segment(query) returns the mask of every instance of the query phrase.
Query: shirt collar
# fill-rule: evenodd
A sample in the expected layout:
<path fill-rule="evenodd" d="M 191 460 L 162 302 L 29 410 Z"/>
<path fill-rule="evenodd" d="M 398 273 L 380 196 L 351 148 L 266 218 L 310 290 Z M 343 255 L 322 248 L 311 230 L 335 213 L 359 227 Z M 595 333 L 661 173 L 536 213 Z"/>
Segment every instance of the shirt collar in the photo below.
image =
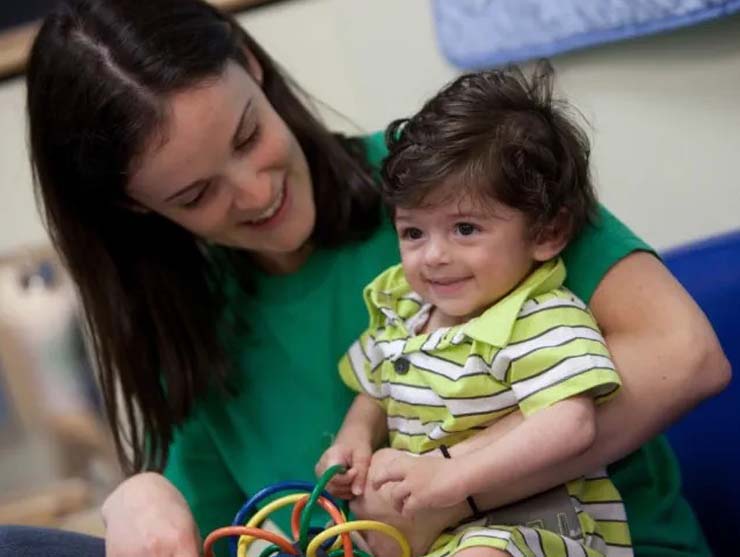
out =
<path fill-rule="evenodd" d="M 380 275 L 366 287 L 364 292 L 366 303 L 371 315 L 371 327 L 383 327 L 386 323 L 394 325 L 400 325 L 406 320 L 418 312 L 423 303 L 421 297 L 412 290 L 405 277 L 402 266 L 398 264 L 388 269 Z M 417 304 L 400 304 L 403 299 L 415 300 Z"/>
<path fill-rule="evenodd" d="M 524 303 L 529 299 L 557 288 L 563 284 L 566 274 L 565 265 L 560 257 L 541 264 L 512 291 L 480 315 L 463 326 L 462 333 L 471 338 L 493 346 L 502 347 L 508 344 L 517 318 Z M 389 269 L 378 277 L 365 290 L 366 301 L 371 314 L 371 326 L 382 327 L 387 324 L 406 327 L 407 321 L 422 311 L 423 305 L 421 297 L 410 288 L 400 264 Z M 418 304 L 407 304 L 403 308 L 400 303 L 402 299 L 418 300 Z"/>
<path fill-rule="evenodd" d="M 563 284 L 566 274 L 566 270 L 562 259 L 556 258 L 542 264 L 511 292 L 480 315 L 467 323 L 463 328 L 463 333 L 473 339 L 498 347 L 502 347 L 508 344 L 513 330 L 514 325 L 524 303 L 529 299 L 557 288 Z"/>

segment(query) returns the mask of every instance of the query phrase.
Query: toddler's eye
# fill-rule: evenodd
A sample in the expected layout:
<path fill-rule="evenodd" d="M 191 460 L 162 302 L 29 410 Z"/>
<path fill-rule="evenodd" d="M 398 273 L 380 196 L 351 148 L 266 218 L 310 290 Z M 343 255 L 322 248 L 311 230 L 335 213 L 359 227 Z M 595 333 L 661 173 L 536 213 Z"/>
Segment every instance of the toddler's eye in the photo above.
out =
<path fill-rule="evenodd" d="M 458 233 L 463 236 L 468 236 L 473 234 L 479 229 L 476 225 L 469 223 L 464 222 L 460 223 L 457 223 L 455 226 Z"/>
<path fill-rule="evenodd" d="M 402 230 L 401 236 L 403 239 L 414 240 L 418 240 L 423 236 L 423 232 L 419 228 L 413 227 L 409 227 Z"/>

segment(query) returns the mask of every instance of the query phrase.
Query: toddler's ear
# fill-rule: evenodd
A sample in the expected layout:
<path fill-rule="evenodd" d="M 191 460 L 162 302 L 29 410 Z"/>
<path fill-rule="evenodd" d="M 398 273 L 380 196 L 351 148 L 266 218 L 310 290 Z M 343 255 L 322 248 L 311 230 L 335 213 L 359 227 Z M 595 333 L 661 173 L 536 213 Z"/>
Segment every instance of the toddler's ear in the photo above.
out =
<path fill-rule="evenodd" d="M 565 211 L 561 211 L 561 213 L 551 222 L 543 228 L 534 240 L 532 246 L 532 257 L 537 261 L 542 262 L 547 261 L 559 255 L 567 245 L 571 238 L 572 224 L 571 218 Z"/>

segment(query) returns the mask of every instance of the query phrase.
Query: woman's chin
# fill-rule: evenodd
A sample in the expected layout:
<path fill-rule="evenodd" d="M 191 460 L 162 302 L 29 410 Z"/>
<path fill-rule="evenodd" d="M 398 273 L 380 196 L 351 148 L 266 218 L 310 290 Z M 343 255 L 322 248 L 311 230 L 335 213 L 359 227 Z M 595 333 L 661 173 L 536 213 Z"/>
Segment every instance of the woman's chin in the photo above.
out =
<path fill-rule="evenodd" d="M 309 244 L 305 242 L 291 249 L 286 249 L 266 251 L 253 251 L 255 259 L 262 268 L 271 273 L 283 274 L 297 271 L 306 261 L 312 252 L 314 248 Z"/>

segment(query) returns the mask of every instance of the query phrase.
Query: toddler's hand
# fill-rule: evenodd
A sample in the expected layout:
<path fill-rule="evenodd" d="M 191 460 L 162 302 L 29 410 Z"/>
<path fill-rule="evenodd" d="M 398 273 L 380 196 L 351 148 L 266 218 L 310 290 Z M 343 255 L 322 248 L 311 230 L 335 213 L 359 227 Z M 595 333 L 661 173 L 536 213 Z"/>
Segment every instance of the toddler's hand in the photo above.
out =
<path fill-rule="evenodd" d="M 336 475 L 331 479 L 326 488 L 332 495 L 344 499 L 350 499 L 363 493 L 368 470 L 372 454 L 371 447 L 367 445 L 354 445 L 338 442 L 325 451 L 314 469 L 318 478 L 330 467 L 338 464 L 345 467 L 346 473 Z"/>
<path fill-rule="evenodd" d="M 410 465 L 417 461 L 435 458 L 435 451 L 421 457 L 414 457 L 397 450 L 386 448 L 375 452 L 373 455 L 365 491 L 362 496 L 352 500 L 350 507 L 358 519 L 380 521 L 398 528 L 408 540 L 412 549 L 412 555 L 425 555 L 431 545 L 447 527 L 457 524 L 470 515 L 470 510 L 465 502 L 452 507 L 421 511 L 413 513 L 407 511 L 404 516 L 395 511 L 392 502 L 392 492 L 395 484 L 391 482 L 384 483 L 383 487 L 377 490 L 373 487 L 375 474 L 380 474 L 389 463 L 397 458 L 407 459 Z M 397 543 L 386 535 L 378 532 L 371 531 L 363 534 L 374 555 L 392 557 L 399 555 Z"/>
<path fill-rule="evenodd" d="M 394 457 L 380 466 L 373 462 L 369 484 L 376 490 L 390 483 L 389 490 L 391 500 L 395 510 L 407 518 L 422 510 L 442 509 L 456 505 L 465 499 L 467 495 L 459 481 L 459 477 L 451 460 L 429 456 L 415 457 L 397 451 Z"/>

